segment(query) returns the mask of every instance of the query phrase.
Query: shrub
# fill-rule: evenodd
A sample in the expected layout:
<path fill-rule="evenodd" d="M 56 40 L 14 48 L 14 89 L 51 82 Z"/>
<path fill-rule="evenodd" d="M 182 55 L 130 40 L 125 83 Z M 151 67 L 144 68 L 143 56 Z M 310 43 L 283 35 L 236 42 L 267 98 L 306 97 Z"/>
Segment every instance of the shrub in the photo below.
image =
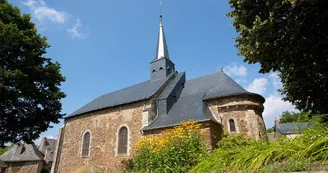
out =
<path fill-rule="evenodd" d="M 201 125 L 193 121 L 189 121 L 187 122 L 183 122 L 181 126 L 178 126 L 172 129 L 165 130 L 162 135 L 148 136 L 143 137 L 136 145 L 136 149 L 131 160 L 124 162 L 126 167 L 127 172 L 187 172 L 203 158 L 207 154 L 204 139 L 201 130 Z"/>
<path fill-rule="evenodd" d="M 237 135 L 227 136 L 218 142 L 218 149 L 214 150 L 211 154 L 197 165 L 191 170 L 192 173 L 201 172 L 211 172 L 240 171 L 274 172 L 295 171 L 309 170 L 313 164 L 319 162 L 319 163 L 328 161 L 328 126 L 317 121 L 312 121 L 311 124 L 312 128 L 306 129 L 301 136 L 294 139 L 282 138 L 277 142 L 254 141 L 242 135 Z"/>
<path fill-rule="evenodd" d="M 239 154 L 243 148 L 250 145 L 252 141 L 252 139 L 246 136 L 239 134 L 237 135 L 233 135 L 229 136 L 227 135 L 218 142 L 218 148 L 213 151 L 209 156 L 197 165 L 190 171 L 193 173 L 214 172 L 224 172 L 228 170 L 227 166 L 228 167 L 231 161 L 236 159 L 237 154 Z"/>

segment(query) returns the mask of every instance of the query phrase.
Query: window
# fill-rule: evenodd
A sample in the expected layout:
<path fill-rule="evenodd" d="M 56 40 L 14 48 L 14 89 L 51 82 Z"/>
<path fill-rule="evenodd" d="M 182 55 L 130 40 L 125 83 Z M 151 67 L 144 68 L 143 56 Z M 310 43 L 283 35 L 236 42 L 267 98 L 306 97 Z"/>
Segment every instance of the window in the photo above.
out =
<path fill-rule="evenodd" d="M 89 156 L 90 142 L 90 132 L 85 132 L 83 136 L 82 152 L 82 157 L 87 157 Z"/>
<path fill-rule="evenodd" d="M 155 73 L 157 71 L 154 69 L 153 68 L 152 73 Z"/>
<path fill-rule="evenodd" d="M 163 70 L 163 67 L 160 67 L 159 70 Z"/>
<path fill-rule="evenodd" d="M 119 131 L 118 142 L 118 154 L 127 154 L 128 144 L 128 129 L 125 127 L 121 127 Z"/>
<path fill-rule="evenodd" d="M 236 130 L 235 121 L 232 119 L 229 120 L 230 132 L 236 132 Z"/>

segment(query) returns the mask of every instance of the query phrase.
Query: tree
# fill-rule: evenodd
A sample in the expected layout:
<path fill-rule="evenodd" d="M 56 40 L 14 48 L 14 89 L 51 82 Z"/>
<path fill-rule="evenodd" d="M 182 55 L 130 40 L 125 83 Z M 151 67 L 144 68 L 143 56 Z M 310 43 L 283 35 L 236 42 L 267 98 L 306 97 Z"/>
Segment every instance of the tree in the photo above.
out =
<path fill-rule="evenodd" d="M 228 14 L 233 20 L 233 25 L 236 29 L 239 35 L 236 39 L 237 44 L 236 46 L 239 50 L 239 54 L 245 57 L 244 61 L 251 64 L 260 63 L 260 73 L 268 73 L 272 71 L 279 71 L 283 86 L 280 90 L 281 94 L 285 95 L 284 99 L 291 102 L 299 109 L 306 112 L 311 111 L 316 114 L 328 113 L 328 48 L 328 1 L 324 0 L 230 0 L 229 2 L 233 10 Z"/>
<path fill-rule="evenodd" d="M 16 142 L 22 140 L 29 142 L 39 137 L 40 133 L 46 131 L 51 123 L 59 123 L 59 119 L 63 117 L 61 110 L 62 106 L 60 100 L 66 96 L 59 87 L 65 79 L 60 72 L 60 64 L 57 62 L 52 62 L 50 58 L 44 57 L 46 50 L 49 46 L 45 37 L 38 34 L 34 24 L 30 21 L 31 17 L 26 14 L 21 15 L 19 9 L 10 4 L 5 0 L 0 0 L 0 142 L 1 146 L 5 142 Z"/>
<path fill-rule="evenodd" d="M 266 129 L 266 133 L 271 133 L 275 132 L 275 128 L 274 127 Z"/>
<path fill-rule="evenodd" d="M 302 112 L 298 113 L 286 111 L 284 112 L 283 112 L 279 119 L 279 122 L 282 123 L 301 122 L 308 122 L 309 120 L 309 112 Z"/>

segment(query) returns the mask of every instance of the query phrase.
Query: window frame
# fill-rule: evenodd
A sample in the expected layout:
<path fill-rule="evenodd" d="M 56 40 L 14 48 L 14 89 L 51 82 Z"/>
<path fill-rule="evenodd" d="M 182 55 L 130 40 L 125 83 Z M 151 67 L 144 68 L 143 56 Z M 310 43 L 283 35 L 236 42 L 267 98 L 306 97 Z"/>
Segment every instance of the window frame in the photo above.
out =
<path fill-rule="evenodd" d="M 81 145 L 80 156 L 83 158 L 90 158 L 91 152 L 91 144 L 92 134 L 90 130 L 85 130 L 82 135 L 82 140 Z M 84 140 L 85 136 L 88 132 L 89 134 L 89 140 L 88 153 L 87 155 L 83 155 L 84 144 Z"/>
<path fill-rule="evenodd" d="M 229 128 L 229 132 L 232 133 L 237 133 L 237 125 L 236 121 L 232 118 L 231 117 L 228 121 Z M 231 127 L 232 129 L 231 122 L 233 122 L 234 128 L 233 126 L 234 130 L 235 131 L 232 131 Z"/>
<path fill-rule="evenodd" d="M 130 147 L 130 130 L 128 126 L 126 125 L 122 125 L 117 129 L 116 140 L 116 145 L 115 152 L 117 156 L 127 156 L 129 155 Z M 120 144 L 120 132 L 122 128 L 126 128 L 127 132 L 126 133 L 126 151 L 125 153 L 121 153 L 119 152 Z"/>

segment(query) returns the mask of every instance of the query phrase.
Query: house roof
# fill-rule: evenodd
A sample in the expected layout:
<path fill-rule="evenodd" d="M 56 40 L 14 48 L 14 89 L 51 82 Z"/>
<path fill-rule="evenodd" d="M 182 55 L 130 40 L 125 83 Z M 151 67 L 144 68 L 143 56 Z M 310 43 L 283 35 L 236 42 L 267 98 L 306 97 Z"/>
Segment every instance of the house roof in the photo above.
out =
<path fill-rule="evenodd" d="M 166 115 L 162 116 L 157 116 L 153 122 L 148 126 L 144 127 L 144 130 L 149 130 L 158 128 L 162 128 L 181 124 L 181 120 L 188 120 L 192 119 L 199 122 L 202 121 L 212 120 L 216 122 L 210 111 L 208 107 L 204 101 L 209 99 L 232 95 L 245 94 L 256 95 L 261 98 L 264 103 L 264 98 L 261 96 L 247 91 L 223 72 L 217 72 L 212 74 L 200 77 L 195 79 L 187 80 L 180 96 L 177 101 Z"/>
<path fill-rule="evenodd" d="M 0 168 L 4 168 L 8 167 L 4 162 L 0 160 Z"/>
<path fill-rule="evenodd" d="M 298 133 L 303 131 L 307 128 L 311 126 L 309 123 L 310 122 L 293 122 L 291 123 L 279 123 L 279 125 L 277 127 L 277 131 L 281 134 L 293 134 Z"/>
<path fill-rule="evenodd" d="M 151 98 L 164 84 L 174 73 L 173 73 L 168 76 L 164 78 L 157 80 L 153 80 L 155 81 L 148 80 L 144 82 L 113 92 L 103 95 L 95 99 L 81 108 L 69 115 L 65 117 L 65 119 L 69 118 L 89 112 L 102 109 L 116 106 L 129 103 L 147 99 Z"/>
<path fill-rule="evenodd" d="M 264 103 L 264 98 L 260 95 L 248 92 L 227 75 L 223 72 L 218 72 L 211 74 L 186 81 L 182 90 L 180 96 L 166 115 L 158 115 L 152 123 L 142 129 L 147 130 L 153 129 L 173 126 L 181 124 L 181 120 L 188 120 L 192 119 L 199 122 L 202 121 L 212 120 L 216 122 L 205 102 L 207 100 L 220 97 L 243 94 L 244 95 L 256 95 Z M 84 106 L 66 117 L 64 118 L 68 118 L 76 116 L 89 112 L 101 109 L 146 99 L 148 99 L 156 93 L 159 89 L 174 73 L 165 78 L 153 81 L 146 81 L 133 86 L 116 91 L 99 97 Z M 185 74 L 184 73 L 180 73 L 174 77 L 176 78 Z M 174 81 L 166 88 L 172 87 L 170 85 L 174 85 Z"/>
<path fill-rule="evenodd" d="M 42 155 L 35 145 L 36 144 L 28 144 L 24 142 L 20 142 L 9 149 L 7 152 L 0 156 L 0 160 L 4 161 L 5 162 L 12 162 L 29 161 L 41 161 L 43 160 L 43 156 Z M 21 145 L 23 147 L 21 151 L 22 152 L 17 152 L 18 150 L 19 145 Z"/>
<path fill-rule="evenodd" d="M 45 154 L 45 152 L 47 149 L 53 151 L 55 150 L 57 140 L 55 139 L 53 139 L 43 138 L 44 142 L 42 140 L 40 145 L 39 147 L 39 151 L 43 154 Z"/>

